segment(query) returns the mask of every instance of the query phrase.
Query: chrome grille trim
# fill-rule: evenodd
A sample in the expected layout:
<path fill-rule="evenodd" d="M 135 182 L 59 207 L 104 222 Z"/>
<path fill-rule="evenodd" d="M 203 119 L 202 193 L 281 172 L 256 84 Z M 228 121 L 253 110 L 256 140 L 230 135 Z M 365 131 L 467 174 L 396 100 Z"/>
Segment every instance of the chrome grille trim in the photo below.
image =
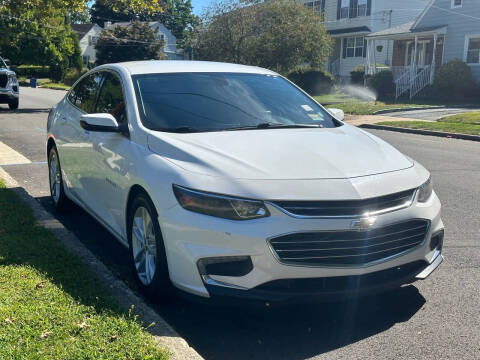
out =
<path fill-rule="evenodd" d="M 266 201 L 264 202 L 275 208 L 292 217 L 301 219 L 316 218 L 339 218 L 346 219 L 362 217 L 375 216 L 407 208 L 412 205 L 416 197 L 417 189 L 412 189 L 401 192 L 378 197 L 359 200 L 347 200 L 307 201 L 300 201 L 280 200 Z M 296 213 L 294 210 L 298 212 L 309 210 L 320 210 L 349 209 L 357 207 L 377 206 L 383 204 L 393 203 L 402 201 L 402 199 L 406 201 L 402 203 L 394 206 L 388 206 L 384 208 L 371 211 L 360 212 L 352 214 L 328 215 L 324 214 L 320 215 Z M 323 206 L 298 206 L 288 205 L 289 203 L 293 204 L 298 203 L 304 203 L 309 204 L 322 203 L 327 204 Z M 370 202 L 387 197 L 393 197 L 398 194 L 399 196 L 395 199 L 376 202 L 372 205 L 366 205 Z M 356 206 L 339 206 L 334 203 L 340 204 L 345 203 L 345 202 L 356 203 Z M 326 206 L 328 203 L 331 206 Z"/>
<path fill-rule="evenodd" d="M 362 267 L 371 266 L 403 255 L 424 245 L 430 228 L 430 222 L 425 219 L 411 219 L 406 221 L 394 223 L 364 231 L 344 230 L 298 232 L 280 235 L 267 240 L 270 249 L 276 260 L 285 265 L 312 267 Z M 302 241 L 302 239 L 319 236 L 322 241 Z M 334 238 L 338 236 L 339 242 Z"/>

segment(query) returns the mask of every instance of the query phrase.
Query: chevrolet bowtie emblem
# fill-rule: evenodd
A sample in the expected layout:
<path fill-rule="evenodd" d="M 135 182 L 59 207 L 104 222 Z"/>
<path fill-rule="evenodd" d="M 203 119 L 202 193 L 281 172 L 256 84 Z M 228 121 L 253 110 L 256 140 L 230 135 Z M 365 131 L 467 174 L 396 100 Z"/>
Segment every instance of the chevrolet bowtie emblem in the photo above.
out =
<path fill-rule="evenodd" d="M 358 219 L 352 221 L 350 225 L 351 230 L 356 230 L 361 231 L 366 230 L 373 226 L 375 223 L 377 218 L 375 217 L 368 217 L 364 218 Z"/>

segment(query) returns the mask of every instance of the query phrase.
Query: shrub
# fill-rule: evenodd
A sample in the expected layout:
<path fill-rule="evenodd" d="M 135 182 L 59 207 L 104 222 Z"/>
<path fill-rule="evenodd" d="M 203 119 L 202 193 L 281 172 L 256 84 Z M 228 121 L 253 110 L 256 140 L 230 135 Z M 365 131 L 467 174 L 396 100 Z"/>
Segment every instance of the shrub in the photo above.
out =
<path fill-rule="evenodd" d="M 88 71 L 88 69 L 85 69 L 85 68 L 80 71 L 76 68 L 72 68 L 68 69 L 65 75 L 64 80 L 63 82 L 67 85 L 68 85 L 72 86 L 76 81 L 76 80 Z"/>
<path fill-rule="evenodd" d="M 377 73 L 370 78 L 369 78 L 367 82 L 367 86 L 376 92 L 378 98 L 390 98 L 395 96 L 395 88 L 393 80 L 393 73 L 389 70 L 384 70 Z"/>
<path fill-rule="evenodd" d="M 365 76 L 365 67 L 363 64 L 358 66 L 357 67 L 350 71 L 351 80 L 352 84 L 363 84 Z"/>
<path fill-rule="evenodd" d="M 334 84 L 334 79 L 333 75 L 326 71 L 322 70 L 307 68 L 300 68 L 287 75 L 287 78 L 301 88 L 310 95 L 315 96 L 323 94 L 330 93 L 332 88 Z"/>
<path fill-rule="evenodd" d="M 50 74 L 50 67 L 48 66 L 34 65 L 21 65 L 17 67 L 16 73 L 18 77 L 24 77 L 29 78 L 33 77 L 38 78 L 48 78 Z"/>
<path fill-rule="evenodd" d="M 470 67 L 464 62 L 458 59 L 454 59 L 447 62 L 440 66 L 436 72 L 433 86 L 441 98 L 461 98 L 468 95 L 468 90 L 472 88 L 473 80 Z"/>

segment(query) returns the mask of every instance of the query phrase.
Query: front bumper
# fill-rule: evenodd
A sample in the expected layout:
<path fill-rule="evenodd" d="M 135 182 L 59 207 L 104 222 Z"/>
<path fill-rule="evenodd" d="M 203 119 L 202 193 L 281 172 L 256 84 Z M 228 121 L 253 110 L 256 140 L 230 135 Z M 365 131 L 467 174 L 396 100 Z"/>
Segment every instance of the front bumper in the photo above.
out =
<path fill-rule="evenodd" d="M 187 211 L 179 206 L 175 206 L 162 213 L 160 220 L 168 258 L 170 276 L 174 285 L 181 290 L 204 297 L 237 297 L 268 301 L 280 301 L 301 298 L 333 298 L 355 296 L 379 291 L 409 283 L 426 277 L 442 262 L 441 248 L 430 248 L 431 236 L 444 229 L 440 216 L 441 204 L 434 192 L 427 203 L 414 202 L 410 207 L 378 216 L 376 226 L 382 227 L 391 224 L 412 219 L 427 219 L 430 223 L 429 229 L 423 244 L 402 255 L 364 266 L 324 267 L 289 265 L 279 262 L 272 252 L 267 239 L 287 233 L 321 230 L 345 230 L 350 228 L 351 219 L 324 219 L 318 218 L 302 219 L 294 218 L 273 207 L 269 207 L 271 217 L 245 222 L 239 222 L 211 217 Z M 241 257 L 249 256 L 254 268 L 245 275 L 239 276 L 202 275 L 197 267 L 199 259 L 219 257 Z"/>

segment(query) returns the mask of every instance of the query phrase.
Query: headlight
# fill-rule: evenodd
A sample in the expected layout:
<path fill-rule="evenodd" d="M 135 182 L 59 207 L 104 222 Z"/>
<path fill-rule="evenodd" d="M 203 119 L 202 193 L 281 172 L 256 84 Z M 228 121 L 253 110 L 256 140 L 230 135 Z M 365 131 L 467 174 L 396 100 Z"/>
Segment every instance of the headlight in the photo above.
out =
<path fill-rule="evenodd" d="M 173 191 L 180 205 L 187 210 L 212 216 L 234 220 L 245 220 L 266 217 L 270 215 L 268 210 L 262 201 L 243 199 L 209 193 L 201 192 L 174 185 L 173 186 Z"/>
<path fill-rule="evenodd" d="M 422 185 L 418 188 L 418 202 L 423 202 L 421 203 L 428 201 L 428 200 L 432 194 L 433 190 L 432 182 L 430 176 L 429 179 Z"/>

